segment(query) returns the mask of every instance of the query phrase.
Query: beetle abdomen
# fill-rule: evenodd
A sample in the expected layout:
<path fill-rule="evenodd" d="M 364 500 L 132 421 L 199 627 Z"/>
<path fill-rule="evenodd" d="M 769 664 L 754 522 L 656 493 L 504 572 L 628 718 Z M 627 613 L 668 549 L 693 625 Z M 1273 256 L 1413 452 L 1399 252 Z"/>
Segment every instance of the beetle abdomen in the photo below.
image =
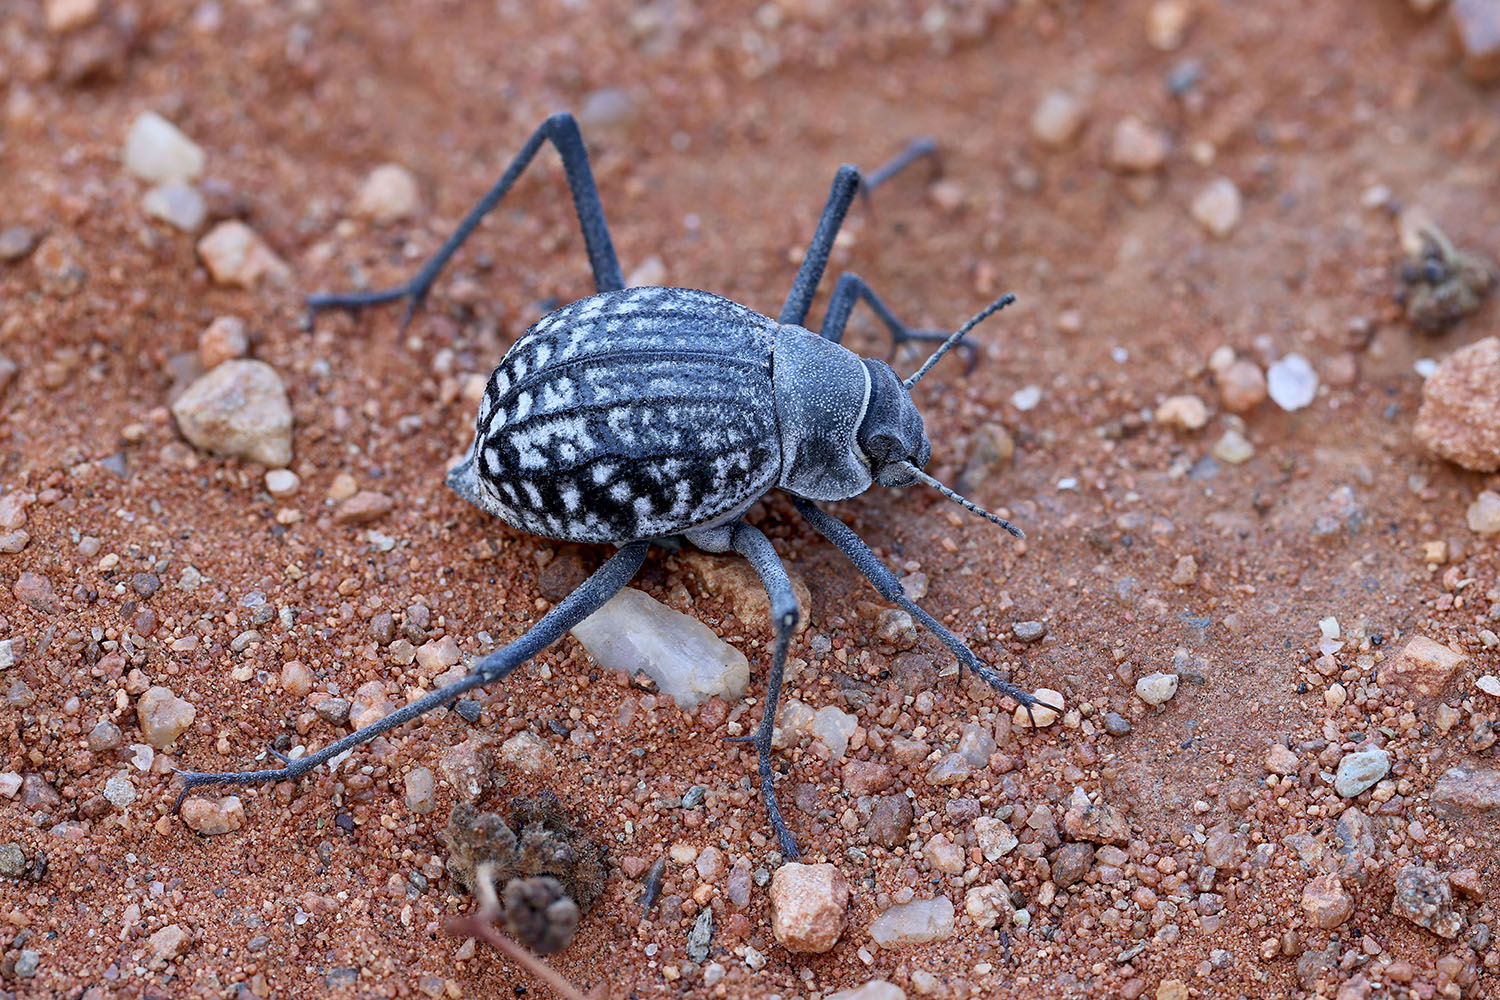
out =
<path fill-rule="evenodd" d="M 481 491 L 495 513 L 522 531 L 574 541 L 615 542 L 680 533 L 741 510 L 776 483 L 781 466 L 771 375 L 774 322 L 736 303 L 701 291 L 667 288 L 635 288 L 596 295 L 570 304 L 538 320 L 509 351 L 489 380 L 480 410 L 474 457 Z"/>

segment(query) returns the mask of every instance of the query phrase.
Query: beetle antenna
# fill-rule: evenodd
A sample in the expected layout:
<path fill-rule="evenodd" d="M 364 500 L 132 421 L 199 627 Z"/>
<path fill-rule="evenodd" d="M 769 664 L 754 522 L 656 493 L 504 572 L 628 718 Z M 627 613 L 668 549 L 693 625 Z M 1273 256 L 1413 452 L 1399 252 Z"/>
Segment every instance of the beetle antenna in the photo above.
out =
<path fill-rule="evenodd" d="M 902 462 L 901 467 L 927 486 L 934 488 L 951 500 L 968 510 L 1000 526 L 1017 538 L 1025 538 L 1023 531 L 1010 522 L 991 513 L 980 507 L 908 462 Z"/>
<path fill-rule="evenodd" d="M 935 366 L 944 355 L 961 341 L 963 337 L 981 322 L 994 313 L 1013 303 L 1016 299 L 1013 294 L 1007 293 L 982 310 L 944 341 L 919 369 L 916 373 L 904 381 L 904 386 L 909 389 Z"/>

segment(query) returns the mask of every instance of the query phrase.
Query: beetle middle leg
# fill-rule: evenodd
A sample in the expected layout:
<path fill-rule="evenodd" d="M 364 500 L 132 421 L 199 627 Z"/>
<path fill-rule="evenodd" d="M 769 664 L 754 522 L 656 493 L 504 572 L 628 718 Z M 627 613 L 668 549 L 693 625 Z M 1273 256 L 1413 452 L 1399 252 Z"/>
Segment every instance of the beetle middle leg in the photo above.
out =
<path fill-rule="evenodd" d="M 575 118 L 565 111 L 551 116 L 533 133 L 499 179 L 462 220 L 455 231 L 412 279 L 399 286 L 379 291 L 317 294 L 308 297 L 305 304 L 314 311 L 330 308 L 355 309 L 408 298 L 409 302 L 402 324 L 404 328 L 423 302 L 439 273 L 483 219 L 501 201 L 544 143 L 550 141 L 560 154 L 592 268 L 597 292 L 622 290 L 624 281 L 612 242 L 586 150 Z"/>
<path fill-rule="evenodd" d="M 498 681 L 531 658 L 538 655 L 599 608 L 629 583 L 641 566 L 650 543 L 639 541 L 624 545 L 589 578 L 512 643 L 488 654 L 476 663 L 468 676 L 429 694 L 310 755 L 293 760 L 272 752 L 285 764 L 281 768 L 250 771 L 210 772 L 178 771 L 184 786 L 174 805 L 174 812 L 193 788 L 214 784 L 249 784 L 295 780 L 320 765 L 384 733 L 450 703 L 470 689 Z"/>
<path fill-rule="evenodd" d="M 771 759 L 772 742 L 789 644 L 800 617 L 795 593 L 782 562 L 770 542 L 760 530 L 744 523 L 734 525 L 730 546 L 749 561 L 759 576 L 768 595 L 771 619 L 777 634 L 761 722 L 749 739 L 758 754 L 758 774 L 770 821 L 784 859 L 793 862 L 800 856 L 799 850 L 781 815 L 774 792 Z"/>
<path fill-rule="evenodd" d="M 1030 693 L 1000 676 L 996 670 L 977 657 L 962 639 L 947 629 L 907 596 L 898 579 L 874 554 L 853 529 L 807 500 L 794 497 L 794 504 L 808 522 L 839 549 L 871 583 L 884 599 L 900 607 L 937 638 L 953 653 L 960 665 L 970 668 L 997 691 L 1012 698 L 1030 713 L 1034 706 L 1042 706 L 1061 714 L 1061 708 L 1042 701 Z"/>
<path fill-rule="evenodd" d="M 819 331 L 820 335 L 834 343 L 840 343 L 849 317 L 855 304 L 863 300 L 887 328 L 892 336 L 891 359 L 904 343 L 943 343 L 950 337 L 950 333 L 912 329 L 898 319 L 887 305 L 860 276 L 852 272 L 845 272 L 839 277 L 832 294 Z M 960 342 L 957 349 L 966 353 L 967 369 L 971 371 L 977 358 L 972 343 Z"/>

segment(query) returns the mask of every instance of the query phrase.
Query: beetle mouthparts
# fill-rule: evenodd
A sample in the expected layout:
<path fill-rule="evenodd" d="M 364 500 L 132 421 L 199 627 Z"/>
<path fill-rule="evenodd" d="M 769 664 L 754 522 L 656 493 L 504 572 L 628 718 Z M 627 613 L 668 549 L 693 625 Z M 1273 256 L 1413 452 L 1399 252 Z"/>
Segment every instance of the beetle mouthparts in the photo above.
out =
<path fill-rule="evenodd" d="M 1007 293 L 982 310 L 946 339 L 918 370 L 915 374 L 906 379 L 903 384 L 908 390 L 932 369 L 943 356 L 960 342 L 962 338 L 982 321 L 1015 301 L 1015 295 Z"/>
<path fill-rule="evenodd" d="M 1025 538 L 1023 531 L 1010 522 L 991 513 L 975 504 L 908 462 L 899 464 L 919 481 L 937 490 L 946 497 L 968 510 L 1000 526 L 1017 538 Z"/>

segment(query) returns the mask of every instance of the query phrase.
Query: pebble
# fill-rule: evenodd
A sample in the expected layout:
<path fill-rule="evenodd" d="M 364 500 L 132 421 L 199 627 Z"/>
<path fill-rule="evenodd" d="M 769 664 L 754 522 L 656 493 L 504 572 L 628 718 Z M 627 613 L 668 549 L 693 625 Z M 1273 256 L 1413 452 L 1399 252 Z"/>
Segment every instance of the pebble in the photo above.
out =
<path fill-rule="evenodd" d="M 137 797 L 136 789 L 127 774 L 116 774 L 108 779 L 104 785 L 103 796 L 115 808 L 123 810 L 133 803 Z"/>
<path fill-rule="evenodd" d="M 24 979 L 29 979 L 35 976 L 39 968 L 41 955 L 38 950 L 22 948 L 16 959 L 14 969 L 17 978 Z"/>
<path fill-rule="evenodd" d="M 260 361 L 240 359 L 225 362 L 195 380 L 170 407 L 182 435 L 196 446 L 216 454 L 239 456 L 273 467 L 285 466 L 291 461 L 293 416 L 281 378 L 271 366 Z"/>
<path fill-rule="evenodd" d="M 1130 825 L 1125 815 L 1119 808 L 1104 802 L 1095 802 L 1080 788 L 1075 788 L 1070 798 L 1069 806 L 1064 816 L 1063 824 L 1065 833 L 1072 839 L 1100 844 L 1127 844 L 1130 839 Z"/>
<path fill-rule="evenodd" d="M 415 662 L 424 673 L 434 675 L 460 662 L 462 653 L 455 640 L 449 635 L 440 639 L 428 641 L 415 649 Z"/>
<path fill-rule="evenodd" d="M 966 723 L 962 728 L 956 752 L 975 768 L 986 766 L 991 755 L 998 749 L 998 745 L 987 727 L 974 723 Z"/>
<path fill-rule="evenodd" d="M 841 759 L 847 750 L 851 738 L 858 727 L 858 718 L 854 715 L 846 713 L 833 706 L 827 706 L 816 711 L 810 727 L 812 734 L 830 750 L 834 759 Z"/>
<path fill-rule="evenodd" d="M 1229 465 L 1237 465 L 1249 460 L 1254 454 L 1254 447 L 1240 431 L 1232 428 L 1224 433 L 1212 448 L 1213 457 Z"/>
<path fill-rule="evenodd" d="M 445 752 L 439 761 L 438 772 L 462 802 L 472 802 L 477 799 L 491 772 L 482 752 L 483 743 L 474 739 L 468 739 Z"/>
<path fill-rule="evenodd" d="M 20 878 L 25 874 L 28 868 L 28 863 L 25 853 L 18 843 L 5 843 L 0 845 L 0 877 L 13 878 Z"/>
<path fill-rule="evenodd" d="M 774 938 L 787 950 L 798 953 L 823 953 L 829 951 L 839 939 L 846 925 L 849 900 L 849 885 L 844 875 L 832 864 L 810 864 L 788 863 L 777 869 L 769 887 L 770 916 Z"/>
<path fill-rule="evenodd" d="M 1038 641 L 1046 635 L 1047 628 L 1044 622 L 1036 620 L 1028 620 L 1015 623 L 1012 628 L 1015 637 L 1019 642 L 1032 643 Z"/>
<path fill-rule="evenodd" d="M 82 240 L 68 232 L 53 232 L 43 239 L 35 252 L 34 264 L 44 290 L 47 294 L 60 298 L 65 298 L 75 294 L 85 286 L 88 275 L 81 261 L 84 250 Z"/>
<path fill-rule="evenodd" d="M 266 490 L 270 495 L 279 499 L 294 496 L 300 486 L 300 479 L 295 473 L 288 469 L 272 469 L 267 472 L 265 478 Z"/>
<path fill-rule="evenodd" d="M 653 254 L 648 256 L 626 276 L 626 287 L 650 287 L 663 285 L 667 279 L 667 271 L 665 263 L 659 255 Z"/>
<path fill-rule="evenodd" d="M 140 180 L 154 184 L 195 180 L 203 171 L 206 158 L 202 149 L 165 118 L 153 111 L 146 111 L 136 118 L 127 135 L 123 152 L 123 160 L 126 170 Z"/>
<path fill-rule="evenodd" d="M 1044 145 L 1053 148 L 1061 148 L 1070 144 L 1076 139 L 1085 122 L 1087 113 L 1082 101 L 1065 91 L 1055 89 L 1046 93 L 1033 111 L 1030 121 L 1030 126 L 1033 136 Z"/>
<path fill-rule="evenodd" d="M 1029 713 L 1026 707 L 1018 705 L 1013 714 L 1012 721 L 1013 725 L 1020 728 L 1032 728 L 1033 722 L 1037 728 L 1046 728 L 1055 723 L 1059 717 L 1059 713 L 1050 708 L 1038 704 L 1031 707 Z M 1032 692 L 1033 697 L 1059 708 L 1066 709 L 1066 701 L 1062 693 L 1051 689 L 1042 688 Z"/>
<path fill-rule="evenodd" d="M 1500 6 L 1492 0 L 1453 0 L 1450 4 L 1450 18 L 1463 55 L 1462 65 L 1467 76 L 1476 83 L 1487 83 L 1500 79 Z"/>
<path fill-rule="evenodd" d="M 999 424 L 990 423 L 979 426 L 971 437 L 969 453 L 959 479 L 963 489 L 972 493 L 998 475 L 1013 458 L 1016 445 L 1006 428 Z M 914 601 L 920 599 L 909 594 Z"/>
<path fill-rule="evenodd" d="M 207 217 L 207 204 L 202 192 L 195 186 L 179 181 L 172 181 L 149 188 L 141 199 L 141 210 L 148 216 L 165 222 L 182 232 L 195 233 L 201 228 Z"/>
<path fill-rule="evenodd" d="M 394 508 L 394 501 L 387 495 L 374 491 L 360 490 L 340 503 L 334 513 L 334 520 L 339 523 L 354 525 L 365 525 L 379 520 Z"/>
<path fill-rule="evenodd" d="M 892 794 L 877 797 L 871 805 L 871 814 L 865 833 L 873 844 L 890 849 L 906 844 L 915 818 L 913 806 L 905 794 Z"/>
<path fill-rule="evenodd" d="M 1232 361 L 1218 376 L 1221 400 L 1226 409 L 1236 413 L 1248 412 L 1261 404 L 1267 397 L 1267 385 L 1265 375 L 1257 364 L 1246 359 Z"/>
<path fill-rule="evenodd" d="M 556 758 L 548 743 L 530 732 L 520 732 L 503 742 L 499 751 L 498 758 L 501 762 L 513 764 L 524 773 L 535 776 L 552 774 L 556 768 Z"/>
<path fill-rule="evenodd" d="M 947 939 L 953 935 L 955 911 L 953 903 L 945 895 L 930 899 L 925 899 L 894 905 L 881 914 L 870 924 L 869 933 L 875 944 L 886 949 L 896 949 Z"/>
<path fill-rule="evenodd" d="M 957 874 L 962 872 L 965 866 L 965 853 L 944 834 L 939 833 L 933 835 L 922 848 L 922 856 L 933 869 L 948 874 Z"/>
<path fill-rule="evenodd" d="M 1110 735 L 1118 737 L 1129 734 L 1133 729 L 1131 722 L 1119 713 L 1111 711 L 1105 715 L 1104 720 L 1105 731 Z"/>
<path fill-rule="evenodd" d="M 1423 385 L 1423 399 L 1413 431 L 1418 443 L 1438 456 L 1473 471 L 1488 472 L 1500 469 L 1500 395 L 1493 390 L 1500 381 L 1500 337 L 1490 336 L 1461 348 L 1444 358 Z"/>
<path fill-rule="evenodd" d="M 482 707 L 479 702 L 469 699 L 461 699 L 455 703 L 455 711 L 466 721 L 472 725 L 477 725 L 481 717 Z"/>
<path fill-rule="evenodd" d="M 1206 425 L 1209 419 L 1209 411 L 1202 399 L 1194 395 L 1180 395 L 1169 397 L 1160 404 L 1155 412 L 1155 419 L 1157 423 L 1186 430 L 1197 430 Z"/>
<path fill-rule="evenodd" d="M 22 259 L 31 253 L 37 244 L 37 234 L 27 226 L 13 225 L 0 230 L 0 262 L 11 263 Z"/>
<path fill-rule="evenodd" d="M 185 824 L 191 829 L 204 836 L 223 835 L 239 829 L 243 826 L 246 818 L 242 802 L 238 796 L 232 795 L 216 799 L 200 796 L 188 797 L 182 804 L 180 814 Z"/>
<path fill-rule="evenodd" d="M 1267 389 L 1269 397 L 1282 409 L 1289 412 L 1304 408 L 1315 399 L 1318 387 L 1318 378 L 1309 361 L 1300 354 L 1293 352 L 1272 363 L 1267 372 Z"/>
<path fill-rule="evenodd" d="M 123 742 L 123 733 L 119 726 L 107 720 L 99 722 L 91 729 L 87 738 L 87 744 L 90 751 L 98 752 L 120 748 Z"/>
<path fill-rule="evenodd" d="M 225 315 L 217 317 L 200 332 L 198 339 L 198 359 L 205 372 L 223 363 L 247 355 L 249 342 L 244 322 L 239 317 Z"/>
<path fill-rule="evenodd" d="M 419 208 L 420 198 L 417 182 L 411 172 L 399 164 L 387 163 L 377 167 L 367 175 L 356 196 L 354 207 L 355 214 L 369 219 L 379 225 L 386 225 L 411 217 Z"/>
<path fill-rule="evenodd" d="M 1012 829 L 1006 822 L 995 817 L 980 817 L 974 821 L 974 830 L 976 841 L 986 861 L 993 862 L 1007 854 L 1015 848 L 1019 842 Z"/>
<path fill-rule="evenodd" d="M 591 128 L 610 128 L 629 124 L 639 116 L 639 107 L 628 91 L 618 88 L 601 88 L 589 92 L 583 99 L 578 112 L 578 120 L 586 132 Z"/>
<path fill-rule="evenodd" d="M 688 936 L 685 951 L 686 957 L 697 965 L 705 961 L 709 954 L 713 928 L 713 911 L 711 907 L 705 907 L 698 915 Z"/>
<path fill-rule="evenodd" d="M 1135 694 L 1148 705 L 1159 706 L 1172 699 L 1178 689 L 1179 679 L 1177 675 L 1172 673 L 1155 672 L 1140 678 L 1135 685 Z"/>
<path fill-rule="evenodd" d="M 148 744 L 158 750 L 164 750 L 192 725 L 196 715 L 196 709 L 191 703 L 177 697 L 170 689 L 163 686 L 153 686 L 141 695 L 137 703 L 137 716 L 142 733 Z"/>
<path fill-rule="evenodd" d="M 330 697 L 319 700 L 314 707 L 315 713 L 326 722 L 341 727 L 348 723 L 351 712 L 351 704 L 349 700 L 338 697 Z"/>
<path fill-rule="evenodd" d="M 698 620 L 669 608 L 643 592 L 627 587 L 571 632 L 602 667 L 633 676 L 640 670 L 651 676 L 660 690 L 684 709 L 692 708 L 715 695 L 733 704 L 743 697 L 749 681 L 748 661 L 744 654 L 726 643 Z"/>
<path fill-rule="evenodd" d="M 1446 770 L 1432 788 L 1431 801 L 1435 811 L 1450 822 L 1474 829 L 1500 830 L 1500 768 L 1470 763 Z"/>
<path fill-rule="evenodd" d="M 269 248 L 249 226 L 237 220 L 227 220 L 217 224 L 197 242 L 197 252 L 216 284 L 251 289 L 264 277 L 280 284 L 290 279 L 291 271 L 287 264 Z"/>
<path fill-rule="evenodd" d="M 1310 880 L 1304 888 L 1301 899 L 1301 906 L 1312 925 L 1322 930 L 1330 930 L 1337 927 L 1349 919 L 1353 912 L 1355 902 L 1353 896 L 1344 890 L 1341 880 L 1333 875 L 1320 875 Z"/>
<path fill-rule="evenodd" d="M 1423 699 L 1434 698 L 1446 690 L 1455 672 L 1468 663 L 1468 656 L 1426 636 L 1417 635 L 1409 638 L 1398 652 L 1384 664 L 1381 673 L 1381 684 L 1393 691 L 1416 695 Z"/>
<path fill-rule="evenodd" d="M 102 0 L 45 0 L 43 7 L 47 29 L 54 34 L 63 34 L 90 25 L 98 19 Z"/>
<path fill-rule="evenodd" d="M 148 939 L 148 946 L 154 961 L 158 963 L 166 963 L 186 953 L 191 944 L 191 935 L 177 924 L 169 924 L 152 934 Z"/>
<path fill-rule="evenodd" d="M 1094 861 L 1095 849 L 1091 843 L 1066 843 L 1059 846 L 1049 857 L 1051 872 L 1051 881 L 1059 888 L 1066 888 L 1080 881 L 1086 876 Z"/>
<path fill-rule="evenodd" d="M 1345 798 L 1353 798 L 1372 787 L 1389 773 L 1391 765 L 1391 754 L 1387 751 L 1378 747 L 1347 754 L 1339 761 L 1334 784 L 1337 794 Z"/>
<path fill-rule="evenodd" d="M 875 979 L 854 988 L 826 995 L 825 1000 L 907 1000 L 907 994 L 899 987 L 883 979 Z"/>
<path fill-rule="evenodd" d="M 1192 19 L 1193 7 L 1189 0 L 1156 0 L 1148 10 L 1146 28 L 1147 41 L 1155 48 L 1162 51 L 1174 51 L 1181 47 Z"/>
<path fill-rule="evenodd" d="M 1221 239 L 1229 235 L 1239 223 L 1242 212 L 1242 198 L 1238 188 L 1229 178 L 1217 178 L 1201 189 L 1192 201 L 1190 210 L 1193 217 L 1210 235 Z"/>
<path fill-rule="evenodd" d="M 1483 693 L 1495 697 L 1500 697 L 1500 678 L 1490 674 L 1486 674 L 1478 678 L 1476 682 L 1476 687 Z"/>
<path fill-rule="evenodd" d="M 1150 126 L 1134 115 L 1129 115 L 1117 123 L 1112 134 L 1108 155 L 1109 162 L 1115 169 L 1128 172 L 1143 173 L 1155 170 L 1164 164 L 1169 148 L 1166 136 L 1159 130 Z"/>
<path fill-rule="evenodd" d="M 1466 518 L 1469 528 L 1477 534 L 1492 534 L 1500 532 L 1500 494 L 1486 490 L 1480 492 L 1476 498 L 1466 509 Z"/>
<path fill-rule="evenodd" d="M 300 698 L 306 696 L 312 689 L 315 679 L 312 671 L 299 661 L 293 660 L 285 663 L 280 673 L 280 684 L 282 688 L 289 696 Z"/>
<path fill-rule="evenodd" d="M 1465 924 L 1463 916 L 1454 909 L 1450 883 L 1443 873 L 1422 865 L 1408 864 L 1397 873 L 1391 912 L 1448 939 L 1454 939 Z"/>
<path fill-rule="evenodd" d="M 379 721 L 395 709 L 387 696 L 383 682 L 372 680 L 361 685 L 356 691 L 349 708 L 348 722 L 352 729 L 357 730 L 367 725 Z"/>
<path fill-rule="evenodd" d="M 47 614 L 57 614 L 61 608 L 51 581 L 47 577 L 31 572 L 21 572 L 17 577 L 12 589 L 14 596 L 33 610 Z"/>
<path fill-rule="evenodd" d="M 1040 403 L 1043 394 L 1041 387 L 1034 385 L 1027 385 L 1016 391 L 1010 396 L 1010 402 L 1016 409 L 1024 412 L 1032 410 Z"/>
<path fill-rule="evenodd" d="M 405 791 L 405 803 L 410 811 L 417 814 L 428 814 L 436 808 L 436 776 L 430 768 L 416 767 L 408 771 L 404 779 Z"/>
<path fill-rule="evenodd" d="M 980 930 L 991 930 L 1003 921 L 1008 922 L 1012 911 L 1009 898 L 1009 890 L 1003 880 L 998 880 L 990 884 L 970 888 L 965 895 L 965 911 Z"/>
<path fill-rule="evenodd" d="M 1296 774 L 1300 768 L 1300 760 L 1296 754 L 1286 746 L 1275 742 L 1268 751 L 1264 761 L 1265 768 L 1268 773 L 1285 776 Z"/>
<path fill-rule="evenodd" d="M 961 754 L 951 753 L 946 755 L 928 771 L 927 780 L 929 784 L 940 787 L 952 786 L 963 783 L 969 777 L 973 769 L 971 764 Z"/>

